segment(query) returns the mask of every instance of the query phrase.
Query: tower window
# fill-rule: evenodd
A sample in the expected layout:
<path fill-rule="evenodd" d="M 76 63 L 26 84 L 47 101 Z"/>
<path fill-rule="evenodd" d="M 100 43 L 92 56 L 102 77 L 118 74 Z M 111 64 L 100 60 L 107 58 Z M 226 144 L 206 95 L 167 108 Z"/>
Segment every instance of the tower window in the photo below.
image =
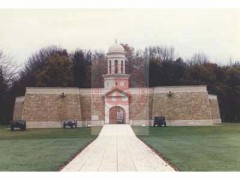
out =
<path fill-rule="evenodd" d="M 123 61 L 121 61 L 121 72 L 123 75 Z"/>
<path fill-rule="evenodd" d="M 118 73 L 118 61 L 116 59 L 114 62 L 114 72 L 117 73 Z"/>
<path fill-rule="evenodd" d="M 111 59 L 109 62 L 109 74 L 111 74 Z"/>

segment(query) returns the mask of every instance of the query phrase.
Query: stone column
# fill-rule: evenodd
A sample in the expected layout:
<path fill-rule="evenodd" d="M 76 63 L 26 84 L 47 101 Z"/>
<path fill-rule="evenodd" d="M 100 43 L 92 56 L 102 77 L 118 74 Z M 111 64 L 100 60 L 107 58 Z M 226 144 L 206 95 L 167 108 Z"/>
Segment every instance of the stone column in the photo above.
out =
<path fill-rule="evenodd" d="M 121 59 L 118 59 L 118 74 L 121 74 Z"/>

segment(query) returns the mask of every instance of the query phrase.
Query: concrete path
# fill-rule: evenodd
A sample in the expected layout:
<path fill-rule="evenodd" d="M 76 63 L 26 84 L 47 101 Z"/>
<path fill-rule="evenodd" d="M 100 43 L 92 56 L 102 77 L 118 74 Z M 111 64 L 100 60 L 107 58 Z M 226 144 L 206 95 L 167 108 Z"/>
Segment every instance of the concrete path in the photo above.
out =
<path fill-rule="evenodd" d="M 60 171 L 84 171 L 82 172 L 91 171 L 154 171 L 173 171 L 175 170 L 171 167 L 157 155 L 147 146 L 141 141 L 136 137 L 130 125 L 105 125 L 102 129 L 97 139 L 88 146 L 77 156 L 68 164 Z"/>

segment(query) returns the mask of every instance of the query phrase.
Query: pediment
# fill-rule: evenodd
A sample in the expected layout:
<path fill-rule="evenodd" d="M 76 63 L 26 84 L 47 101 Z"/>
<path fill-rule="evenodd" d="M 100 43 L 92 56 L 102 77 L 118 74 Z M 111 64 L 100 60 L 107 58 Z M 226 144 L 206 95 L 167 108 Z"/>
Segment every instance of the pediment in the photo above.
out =
<path fill-rule="evenodd" d="M 106 97 L 130 97 L 131 95 L 127 92 L 119 88 L 114 88 L 104 94 L 103 96 Z"/>

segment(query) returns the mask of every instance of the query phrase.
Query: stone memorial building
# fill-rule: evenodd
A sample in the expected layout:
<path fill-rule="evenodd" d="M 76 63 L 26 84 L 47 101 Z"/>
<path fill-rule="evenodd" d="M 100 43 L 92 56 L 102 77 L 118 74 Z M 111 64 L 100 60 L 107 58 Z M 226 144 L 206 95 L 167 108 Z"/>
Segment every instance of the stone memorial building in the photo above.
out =
<path fill-rule="evenodd" d="M 142 125 L 149 126 L 153 124 L 153 120 L 155 116 L 165 116 L 168 125 L 175 126 L 195 126 L 212 125 L 216 123 L 221 123 L 221 119 L 219 109 L 217 96 L 213 95 L 209 95 L 206 86 L 180 86 L 158 87 L 149 88 L 145 87 L 134 88 L 129 86 L 129 79 L 132 74 L 126 74 L 126 60 L 124 48 L 119 44 L 116 43 L 109 47 L 107 55 L 108 67 L 108 72 L 103 76 L 104 80 L 104 88 L 80 89 L 82 88 L 62 88 L 26 87 L 25 97 L 16 97 L 13 119 L 24 119 L 27 123 L 27 128 L 63 127 L 62 126 L 64 120 L 76 120 L 79 126 L 102 126 L 105 124 L 113 124 L 124 123 L 134 125 Z"/>

